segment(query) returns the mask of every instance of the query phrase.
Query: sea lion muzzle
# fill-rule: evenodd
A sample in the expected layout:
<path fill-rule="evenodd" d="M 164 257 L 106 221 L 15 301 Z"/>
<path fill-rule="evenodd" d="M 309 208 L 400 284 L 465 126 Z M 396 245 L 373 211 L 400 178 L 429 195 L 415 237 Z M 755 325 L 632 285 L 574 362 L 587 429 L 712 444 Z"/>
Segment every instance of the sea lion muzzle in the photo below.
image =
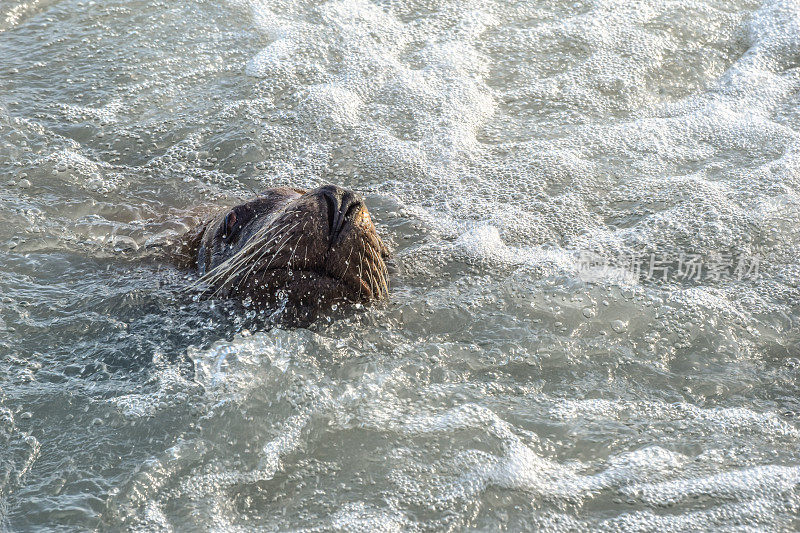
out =
<path fill-rule="evenodd" d="M 352 192 L 332 185 L 328 185 L 318 189 L 323 198 L 325 199 L 328 216 L 328 222 L 330 231 L 329 236 L 332 241 L 336 239 L 341 232 L 345 223 L 349 217 L 353 216 L 356 210 L 364 206 L 363 202 L 359 196 Z"/>

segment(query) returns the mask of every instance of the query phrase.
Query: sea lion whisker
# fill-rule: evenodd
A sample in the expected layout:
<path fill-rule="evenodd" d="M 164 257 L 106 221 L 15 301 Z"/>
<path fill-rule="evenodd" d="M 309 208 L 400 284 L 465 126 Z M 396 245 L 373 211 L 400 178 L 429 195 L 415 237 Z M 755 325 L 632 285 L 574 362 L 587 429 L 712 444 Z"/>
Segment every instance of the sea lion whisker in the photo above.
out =
<path fill-rule="evenodd" d="M 370 281 L 370 288 L 374 295 L 378 292 L 378 286 L 376 282 L 372 272 L 373 268 L 369 268 L 366 272 L 369 277 Z"/>
<path fill-rule="evenodd" d="M 265 242 L 261 243 L 254 242 L 251 246 L 247 246 L 240 250 L 233 256 L 206 274 L 198 281 L 211 283 L 215 283 L 240 267 L 251 255 L 250 251 L 260 245 L 256 253 L 264 247 L 269 245 L 273 238 Z M 280 234 L 281 227 L 276 233 Z"/>
<path fill-rule="evenodd" d="M 363 267 L 363 252 L 359 251 L 359 273 L 358 278 L 360 283 L 359 284 L 359 300 L 361 300 L 363 285 L 362 269 Z"/>
<path fill-rule="evenodd" d="M 292 261 L 299 246 L 299 240 L 298 243 L 295 243 L 295 246 L 289 259 L 287 262 L 287 268 L 291 269 L 291 267 Z M 300 239 L 302 239 L 303 233 L 308 222 L 309 221 L 306 221 L 300 231 Z"/>
<path fill-rule="evenodd" d="M 263 269 L 265 272 L 268 271 L 269 267 L 274 260 L 283 249 L 288 242 L 291 235 L 287 235 L 287 237 L 281 244 L 278 249 L 273 252 L 272 256 Z M 249 271 L 247 275 L 242 277 L 237 285 L 237 289 L 241 284 L 250 274 L 261 259 L 266 253 L 266 252 L 260 256 L 257 261 L 254 262 Z M 295 228 L 297 224 L 289 230 Z"/>
<path fill-rule="evenodd" d="M 254 233 L 252 237 L 250 237 L 249 241 L 237 254 L 237 255 L 248 251 L 259 246 L 262 238 L 272 232 L 278 233 L 287 227 L 293 221 L 289 220 L 277 220 L 279 219 L 295 213 L 301 213 L 299 209 L 292 210 L 283 212 L 280 216 L 275 218 L 275 223 L 280 225 L 278 230 L 276 230 L 271 226 L 264 226 Z"/>
<path fill-rule="evenodd" d="M 237 288 L 240 286 L 242 281 L 247 278 L 265 255 L 270 252 L 269 245 L 274 241 L 283 236 L 283 232 L 288 226 L 290 222 L 286 222 L 278 231 L 276 231 L 272 238 L 251 254 L 253 256 L 259 254 L 257 258 L 253 259 L 250 268 L 246 274 L 240 278 Z"/>
<path fill-rule="evenodd" d="M 232 268 L 246 258 L 248 252 L 250 248 L 243 248 L 224 262 L 218 265 L 202 276 L 198 281 L 214 283 L 221 277 L 225 275 Z"/>
<path fill-rule="evenodd" d="M 379 271 L 383 280 L 384 294 L 387 298 L 389 293 L 388 282 L 388 269 L 385 263 L 382 258 L 378 261 Z"/>
<path fill-rule="evenodd" d="M 267 271 L 272 262 L 277 256 L 280 251 L 284 248 L 288 241 L 291 236 L 290 232 L 300 223 L 298 221 L 295 225 L 290 228 L 287 232 L 287 237 L 280 246 L 273 254 L 269 261 L 263 270 Z"/>
<path fill-rule="evenodd" d="M 230 274 L 234 272 L 252 256 L 258 253 L 281 235 L 281 231 L 288 225 L 288 223 L 276 230 L 274 237 L 261 243 L 254 240 L 240 250 L 233 256 L 202 277 L 198 282 L 207 282 L 211 284 L 216 283 Z M 226 279 L 222 285 L 224 287 L 228 280 Z M 221 289 L 217 289 L 214 294 L 216 294 Z"/>
<path fill-rule="evenodd" d="M 234 274 L 240 276 L 236 285 L 237 290 L 241 285 L 249 276 L 265 255 L 270 253 L 272 244 L 278 239 L 284 236 L 283 232 L 288 226 L 289 222 L 287 222 L 275 232 L 271 238 L 256 248 L 254 246 L 254 251 L 247 256 L 236 268 L 238 271 L 238 267 L 244 265 L 247 261 L 251 261 L 250 267 L 247 273 L 243 274 L 241 271 L 233 272 Z"/>
<path fill-rule="evenodd" d="M 224 287 L 229 287 L 235 284 L 235 289 L 239 287 L 242 281 L 246 276 L 242 275 L 241 267 L 245 267 L 254 255 L 261 253 L 262 256 L 269 252 L 270 243 L 266 242 L 260 247 L 242 256 L 238 261 L 228 266 L 224 271 L 220 273 L 218 278 L 221 282 L 216 292 L 221 291 Z"/>
<path fill-rule="evenodd" d="M 365 249 L 370 253 L 375 264 L 375 272 L 380 284 L 380 288 L 383 290 L 384 294 L 388 296 L 388 271 L 386 268 L 385 263 L 381 260 L 377 251 L 373 249 L 369 243 L 365 243 Z"/>
<path fill-rule="evenodd" d="M 263 228 L 258 231 L 250 238 L 248 243 L 240 250 L 238 251 L 236 255 L 241 256 L 256 248 L 263 248 L 264 245 L 272 241 L 274 239 L 269 239 L 265 241 L 261 240 L 272 232 L 274 235 L 278 235 L 292 222 L 288 221 L 286 222 L 281 222 L 277 230 L 270 227 Z"/>
<path fill-rule="evenodd" d="M 385 289 L 387 296 L 388 294 L 388 288 L 387 275 L 383 274 L 386 269 L 385 264 L 381 261 L 380 256 L 376 250 L 372 246 L 372 245 L 365 241 L 365 248 L 369 253 L 375 264 L 376 270 L 376 274 L 380 276 L 381 288 Z"/>
<path fill-rule="evenodd" d="M 349 270 L 350 266 L 350 258 L 354 249 L 354 246 L 351 246 L 350 251 L 348 254 L 347 258 L 345 259 L 345 263 L 346 267 L 342 275 L 343 278 L 346 275 Z"/>
<path fill-rule="evenodd" d="M 366 272 L 370 279 L 372 285 L 372 289 L 376 294 L 380 292 L 381 285 L 374 262 L 374 258 L 370 254 L 369 250 L 366 250 L 365 258 L 366 260 L 367 268 Z"/>

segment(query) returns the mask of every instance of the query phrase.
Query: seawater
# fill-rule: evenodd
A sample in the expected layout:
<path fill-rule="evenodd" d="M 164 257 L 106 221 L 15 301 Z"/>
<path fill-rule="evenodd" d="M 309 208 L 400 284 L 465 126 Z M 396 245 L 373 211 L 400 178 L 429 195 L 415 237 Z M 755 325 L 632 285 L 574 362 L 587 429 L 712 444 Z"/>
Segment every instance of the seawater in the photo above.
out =
<path fill-rule="evenodd" d="M 800 266 L 800 3 L 786 1 L 364 1 L 5 0 L 0 6 L 0 526 L 9 531 L 70 530 L 213 531 L 418 531 L 471 530 L 792 531 L 800 528 Z M 269 329 L 250 312 L 229 302 L 198 300 L 181 290 L 193 280 L 154 252 L 152 245 L 175 238 L 209 212 L 273 185 L 313 187 L 330 181 L 362 192 L 397 264 L 390 302 L 300 329 Z"/>

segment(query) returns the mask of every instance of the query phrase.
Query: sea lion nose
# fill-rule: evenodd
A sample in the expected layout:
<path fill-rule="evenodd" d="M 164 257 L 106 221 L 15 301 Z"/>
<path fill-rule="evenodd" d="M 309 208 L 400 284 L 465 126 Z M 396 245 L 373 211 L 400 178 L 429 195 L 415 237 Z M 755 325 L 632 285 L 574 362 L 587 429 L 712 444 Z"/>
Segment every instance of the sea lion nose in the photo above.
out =
<path fill-rule="evenodd" d="M 331 185 L 320 187 L 319 192 L 326 202 L 329 227 L 329 235 L 332 240 L 338 237 L 346 221 L 357 213 L 359 208 L 363 205 L 361 198 L 356 194 L 351 191 Z"/>

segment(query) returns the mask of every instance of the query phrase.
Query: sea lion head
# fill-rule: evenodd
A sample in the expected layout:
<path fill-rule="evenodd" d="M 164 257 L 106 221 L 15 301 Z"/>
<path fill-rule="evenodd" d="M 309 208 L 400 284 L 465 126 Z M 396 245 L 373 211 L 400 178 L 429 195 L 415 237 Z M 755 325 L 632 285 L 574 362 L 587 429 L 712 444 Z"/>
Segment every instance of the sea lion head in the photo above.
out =
<path fill-rule="evenodd" d="M 201 281 L 215 294 L 228 297 L 238 297 L 262 309 L 286 308 L 291 321 L 312 321 L 319 313 L 339 303 L 363 303 L 388 298 L 388 273 L 385 261 L 389 254 L 377 232 L 363 199 L 352 191 L 331 184 L 309 190 L 280 187 L 270 189 L 253 199 L 224 211 L 204 227 L 197 250 L 197 263 Z"/>

